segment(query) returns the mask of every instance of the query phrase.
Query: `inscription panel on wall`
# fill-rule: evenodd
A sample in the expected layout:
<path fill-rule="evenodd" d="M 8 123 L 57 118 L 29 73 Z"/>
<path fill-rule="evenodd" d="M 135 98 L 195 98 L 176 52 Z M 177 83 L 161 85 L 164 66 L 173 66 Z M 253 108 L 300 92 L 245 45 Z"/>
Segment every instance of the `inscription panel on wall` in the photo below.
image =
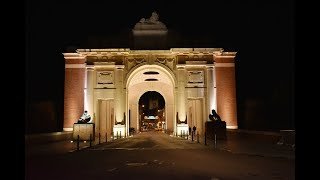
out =
<path fill-rule="evenodd" d="M 204 75 L 203 71 L 188 71 L 187 76 L 187 81 L 188 87 L 203 87 L 204 83 Z"/>
<path fill-rule="evenodd" d="M 105 88 L 103 87 L 110 88 L 114 87 L 114 72 L 112 71 L 98 71 L 97 74 L 97 82 L 96 86 L 99 88 Z"/>

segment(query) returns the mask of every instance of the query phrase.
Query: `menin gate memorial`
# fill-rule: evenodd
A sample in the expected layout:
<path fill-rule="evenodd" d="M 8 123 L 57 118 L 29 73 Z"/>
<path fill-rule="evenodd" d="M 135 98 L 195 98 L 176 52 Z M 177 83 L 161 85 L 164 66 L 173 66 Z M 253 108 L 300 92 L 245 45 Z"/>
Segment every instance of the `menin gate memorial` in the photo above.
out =
<path fill-rule="evenodd" d="M 142 117 L 140 113 L 138 103 L 141 96 L 147 91 L 156 91 L 164 97 L 165 103 L 164 113 L 165 129 L 170 132 L 179 135 L 183 130 L 188 131 L 188 127 L 196 126 L 200 135 L 204 133 L 205 124 L 212 109 L 215 109 L 225 122 L 228 129 L 238 129 L 237 118 L 235 72 L 235 63 L 236 52 L 225 52 L 223 48 L 174 48 L 166 47 L 167 27 L 159 20 L 159 16 L 155 11 L 150 18 L 142 18 L 132 29 L 134 40 L 134 48 L 100 49 L 78 49 L 73 53 L 63 53 L 65 61 L 64 120 L 64 131 L 72 131 L 75 124 L 86 109 L 91 117 L 90 123 L 94 123 L 96 137 L 100 133 L 110 135 L 120 133 L 125 136 L 129 134 L 129 128 L 134 128 L 139 132 Z"/>

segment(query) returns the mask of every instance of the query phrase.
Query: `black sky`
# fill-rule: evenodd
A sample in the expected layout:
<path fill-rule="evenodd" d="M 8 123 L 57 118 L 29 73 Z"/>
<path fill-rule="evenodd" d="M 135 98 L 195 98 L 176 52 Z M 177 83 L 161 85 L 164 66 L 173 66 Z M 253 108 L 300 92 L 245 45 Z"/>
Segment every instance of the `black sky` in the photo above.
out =
<path fill-rule="evenodd" d="M 85 1 L 78 0 L 60 1 L 26 1 L 25 17 L 26 41 L 26 92 L 28 101 L 41 100 L 55 100 L 60 105 L 63 101 L 64 61 L 62 54 L 68 46 L 74 46 L 78 48 L 88 48 L 87 39 L 92 36 L 101 37 L 106 36 L 110 37 L 115 36 L 121 37 L 121 33 L 130 30 L 142 17 L 146 18 L 150 17 L 152 11 L 157 11 L 162 22 L 171 30 L 177 32 L 195 47 L 205 41 L 207 47 L 221 47 L 228 51 L 237 51 L 236 67 L 238 108 L 239 116 L 247 110 L 243 109 L 248 99 L 257 99 L 268 100 L 272 106 L 276 104 L 278 106 L 267 110 L 281 112 L 286 121 L 292 124 L 293 119 L 294 87 L 294 2 L 289 0 L 281 1 L 275 0 L 267 1 L 245 0 L 203 1 L 205 0 L 189 1 L 133 0 L 119 1 L 99 1 L 95 0 Z M 122 45 L 130 45 L 124 40 L 128 37 L 122 37 Z"/>

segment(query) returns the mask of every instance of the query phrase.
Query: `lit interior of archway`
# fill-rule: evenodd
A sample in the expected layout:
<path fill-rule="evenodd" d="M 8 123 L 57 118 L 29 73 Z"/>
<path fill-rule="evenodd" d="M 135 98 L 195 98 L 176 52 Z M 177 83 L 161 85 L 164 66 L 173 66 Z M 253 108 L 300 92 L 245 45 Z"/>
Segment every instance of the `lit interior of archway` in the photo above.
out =
<path fill-rule="evenodd" d="M 133 72 L 131 74 L 128 78 L 127 86 L 128 94 L 128 107 L 130 110 L 130 127 L 133 127 L 138 130 L 140 128 L 139 119 L 139 100 L 141 96 L 145 93 L 149 91 L 155 91 L 161 94 L 165 101 L 165 113 L 166 121 L 165 119 L 166 128 L 173 129 L 174 107 L 174 83 L 173 79 L 166 69 L 158 65 L 145 65 L 138 68 Z"/>
<path fill-rule="evenodd" d="M 148 91 L 141 96 L 139 100 L 139 119 L 140 131 L 159 130 L 164 130 L 165 128 L 165 101 L 162 95 L 159 93 L 155 91 Z"/>

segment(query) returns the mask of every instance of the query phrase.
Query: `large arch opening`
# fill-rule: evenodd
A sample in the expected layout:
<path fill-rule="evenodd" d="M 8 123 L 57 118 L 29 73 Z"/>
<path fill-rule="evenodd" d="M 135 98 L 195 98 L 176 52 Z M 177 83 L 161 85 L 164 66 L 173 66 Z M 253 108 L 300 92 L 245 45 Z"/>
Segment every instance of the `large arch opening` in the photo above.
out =
<path fill-rule="evenodd" d="M 172 72 L 162 64 L 141 64 L 141 65 L 132 70 L 128 75 L 126 79 L 127 101 L 127 112 L 129 113 L 128 120 L 128 125 L 127 131 L 129 131 L 129 128 L 134 129 L 138 132 L 141 132 L 144 128 L 141 119 L 141 114 L 141 109 L 142 104 L 139 103 L 140 99 L 146 94 L 148 95 L 149 93 L 158 94 L 162 97 L 164 102 L 163 109 L 156 109 L 159 113 L 163 113 L 161 130 L 165 130 L 170 133 L 174 131 L 175 125 L 174 117 L 175 107 L 174 91 L 176 82 L 175 78 Z"/>
<path fill-rule="evenodd" d="M 165 101 L 162 95 L 159 93 L 155 91 L 150 91 L 146 92 L 140 97 L 139 102 L 139 119 L 140 131 L 160 130 L 159 131 L 165 130 Z"/>

